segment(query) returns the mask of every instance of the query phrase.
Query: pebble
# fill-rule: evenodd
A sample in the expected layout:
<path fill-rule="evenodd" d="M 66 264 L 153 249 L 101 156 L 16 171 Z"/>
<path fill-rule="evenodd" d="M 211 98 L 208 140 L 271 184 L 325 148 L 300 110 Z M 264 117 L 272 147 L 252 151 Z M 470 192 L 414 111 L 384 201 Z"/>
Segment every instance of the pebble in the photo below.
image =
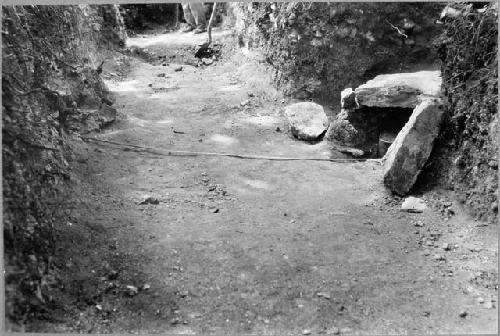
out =
<path fill-rule="evenodd" d="M 139 205 L 149 204 L 153 204 L 156 205 L 160 203 L 158 198 L 150 196 L 146 198 L 146 199 L 139 203 Z"/>
<path fill-rule="evenodd" d="M 436 254 L 435 256 L 434 254 L 434 260 L 439 261 L 445 261 L 446 259 L 444 256 Z"/>
<path fill-rule="evenodd" d="M 420 213 L 424 211 L 427 208 L 425 202 L 420 198 L 410 196 L 405 199 L 401 206 L 401 211 L 403 211 L 413 213 Z"/>
<path fill-rule="evenodd" d="M 127 295 L 132 296 L 130 297 L 137 295 L 138 293 L 138 288 L 134 286 L 130 285 L 127 285 L 126 287 L 127 291 Z"/>
<path fill-rule="evenodd" d="M 461 311 L 459 314 L 459 315 L 461 318 L 465 318 L 468 314 L 468 312 L 464 310 L 465 311 Z"/>
<path fill-rule="evenodd" d="M 423 227 L 424 225 L 423 221 L 417 221 L 414 225 L 414 226 L 419 227 Z"/>
<path fill-rule="evenodd" d="M 329 335 L 336 335 L 340 334 L 340 329 L 336 327 L 334 327 L 326 331 L 326 334 Z"/>
<path fill-rule="evenodd" d="M 327 293 L 322 292 L 318 292 L 317 295 L 318 297 L 322 297 L 326 299 L 330 299 L 331 298 L 329 294 Z"/>
<path fill-rule="evenodd" d="M 484 306 L 487 309 L 493 309 L 495 307 L 493 302 L 491 301 L 489 301 L 485 303 Z"/>
<path fill-rule="evenodd" d="M 449 243 L 445 243 L 442 245 L 442 249 L 446 251 L 452 250 L 451 249 L 452 245 Z"/>
<path fill-rule="evenodd" d="M 209 58 L 203 58 L 202 60 L 203 64 L 208 65 L 209 65 L 213 64 L 214 60 Z"/>
<path fill-rule="evenodd" d="M 305 330 L 303 330 L 302 333 L 304 335 L 310 335 L 311 334 L 311 330 L 307 329 Z"/>

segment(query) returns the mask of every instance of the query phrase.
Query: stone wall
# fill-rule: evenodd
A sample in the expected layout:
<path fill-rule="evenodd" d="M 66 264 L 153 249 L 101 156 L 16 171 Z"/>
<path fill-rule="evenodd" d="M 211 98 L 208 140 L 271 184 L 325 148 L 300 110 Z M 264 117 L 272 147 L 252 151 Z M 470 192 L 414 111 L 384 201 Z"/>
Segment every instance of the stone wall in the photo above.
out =
<path fill-rule="evenodd" d="M 496 220 L 498 215 L 498 127 L 498 63 L 497 59 L 498 43 L 497 9 L 495 5 L 482 14 L 469 7 L 462 7 L 463 15 L 446 21 L 439 54 L 443 62 L 442 70 L 446 115 L 431 163 L 428 167 L 424 182 L 432 185 L 442 184 L 454 190 L 459 200 L 463 202 L 475 217 L 484 220 Z"/>
<path fill-rule="evenodd" d="M 61 205 L 65 190 L 64 183 L 69 178 L 67 155 L 64 139 L 66 122 L 69 117 L 78 118 L 84 111 L 97 110 L 112 103 L 113 99 L 99 75 L 98 68 L 104 58 L 100 51 L 122 45 L 125 37 L 123 26 L 116 6 L 4 6 L 2 16 L 2 112 L 3 209 L 6 279 L 6 314 L 8 321 L 21 322 L 35 317 L 49 300 L 45 292 L 50 282 L 48 278 L 51 269 L 50 256 L 54 247 L 54 225 L 61 217 Z"/>
<path fill-rule="evenodd" d="M 436 53 L 433 46 L 433 39 L 442 28 L 434 23 L 445 4 L 433 3 L 323 3 L 290 2 L 286 3 L 231 3 L 231 16 L 241 46 L 260 49 L 274 68 L 273 77 L 277 86 L 289 95 L 301 99 L 312 98 L 337 103 L 340 98 L 340 91 L 347 87 L 355 87 L 379 74 L 412 71 L 424 69 L 438 68 Z M 409 38 L 403 38 L 394 27 L 404 28 L 405 21 L 407 25 L 406 33 Z"/>

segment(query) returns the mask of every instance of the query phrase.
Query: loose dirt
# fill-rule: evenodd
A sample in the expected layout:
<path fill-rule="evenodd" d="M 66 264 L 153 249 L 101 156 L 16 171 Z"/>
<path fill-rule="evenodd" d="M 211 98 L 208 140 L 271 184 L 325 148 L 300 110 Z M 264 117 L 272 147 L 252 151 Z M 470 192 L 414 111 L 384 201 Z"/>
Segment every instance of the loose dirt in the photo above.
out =
<path fill-rule="evenodd" d="M 74 194 L 69 198 L 71 222 L 60 224 L 61 242 L 58 261 L 71 271 L 64 274 L 66 307 L 60 307 L 61 321 L 42 324 L 38 330 L 60 331 L 200 334 L 204 333 L 303 334 L 341 333 L 348 334 L 453 333 L 497 333 L 497 226 L 475 222 L 455 206 L 456 214 L 447 221 L 436 206 L 450 195 L 443 191 L 428 192 L 424 197 L 432 207 L 419 215 L 399 212 L 401 201 L 388 194 L 382 185 L 381 166 L 375 162 L 351 163 L 249 160 L 225 157 L 185 157 L 156 155 L 107 144 L 101 145 L 74 140 Z M 196 67 L 183 60 L 191 58 L 200 35 L 174 33 L 131 38 L 129 44 L 148 48 L 156 56 L 167 56 L 168 66 L 130 58 L 130 71 L 123 77 L 106 77 L 109 88 L 116 94 L 116 108 L 127 117 L 107 131 L 91 136 L 112 141 L 169 150 L 186 150 L 276 156 L 343 158 L 343 154 L 332 151 L 326 142 L 310 144 L 293 139 L 284 122 L 282 96 L 272 86 L 268 67 L 241 50 L 228 51 L 211 65 Z M 148 197 L 156 198 L 160 204 L 140 204 Z M 215 31 L 215 40 L 223 40 L 228 33 Z M 109 64 L 103 75 L 117 71 Z"/>

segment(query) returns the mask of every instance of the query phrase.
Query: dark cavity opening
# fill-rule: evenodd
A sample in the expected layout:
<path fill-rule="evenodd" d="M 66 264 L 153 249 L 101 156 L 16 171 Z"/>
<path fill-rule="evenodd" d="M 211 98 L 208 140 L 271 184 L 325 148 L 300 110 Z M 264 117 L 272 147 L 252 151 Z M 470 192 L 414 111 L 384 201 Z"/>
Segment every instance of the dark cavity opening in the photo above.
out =
<path fill-rule="evenodd" d="M 394 141 L 397 135 L 409 119 L 413 111 L 413 108 L 408 108 L 390 107 L 386 108 L 374 107 L 362 107 L 359 112 L 360 117 L 364 119 L 365 123 L 365 127 L 363 127 L 366 131 L 364 149 L 368 157 L 375 158 L 380 158 L 384 156 L 390 146 Z"/>

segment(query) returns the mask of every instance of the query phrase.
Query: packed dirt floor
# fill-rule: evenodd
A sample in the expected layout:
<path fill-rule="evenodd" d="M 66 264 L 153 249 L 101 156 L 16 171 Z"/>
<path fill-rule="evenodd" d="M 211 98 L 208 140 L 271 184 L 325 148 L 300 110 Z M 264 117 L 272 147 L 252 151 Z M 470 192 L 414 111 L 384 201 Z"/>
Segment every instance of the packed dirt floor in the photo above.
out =
<path fill-rule="evenodd" d="M 42 324 L 40 331 L 76 331 L 90 333 L 168 333 L 191 334 L 226 333 L 313 335 L 318 334 L 497 333 L 497 225 L 472 221 L 444 190 L 427 191 L 423 196 L 430 208 L 422 213 L 400 212 L 401 200 L 383 189 L 381 165 L 376 162 L 274 161 L 212 156 L 171 156 L 108 143 L 73 140 L 74 156 L 72 161 L 74 192 L 69 199 L 71 221 L 62 225 L 59 261 L 71 270 L 64 278 L 67 307 L 60 307 L 61 321 Z M 224 49 L 220 58 L 209 65 L 193 66 L 195 46 L 207 37 L 190 33 L 172 33 L 133 37 L 128 45 L 145 48 L 165 62 L 123 56 L 121 63 L 108 62 L 102 74 L 116 97 L 115 107 L 125 116 L 108 130 L 89 136 L 104 140 L 171 151 L 193 151 L 312 158 L 344 158 L 343 154 L 333 152 L 326 141 L 312 144 L 292 138 L 281 114 L 288 102 L 271 85 L 270 72 L 259 56 L 240 49 Z M 450 217 L 440 212 L 439 203 L 453 201 L 456 214 Z M 215 30 L 215 41 L 230 39 L 228 33 Z"/>

